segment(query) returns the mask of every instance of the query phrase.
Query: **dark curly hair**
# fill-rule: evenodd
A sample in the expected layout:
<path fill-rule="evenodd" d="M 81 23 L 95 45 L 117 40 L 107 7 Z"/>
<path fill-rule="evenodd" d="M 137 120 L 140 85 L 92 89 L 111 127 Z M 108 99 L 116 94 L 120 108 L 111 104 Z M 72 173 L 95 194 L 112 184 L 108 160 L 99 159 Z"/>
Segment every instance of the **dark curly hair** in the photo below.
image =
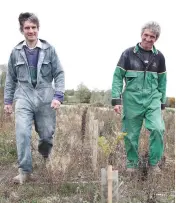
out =
<path fill-rule="evenodd" d="M 24 22 L 28 20 L 37 25 L 37 28 L 39 28 L 39 20 L 37 16 L 33 13 L 25 12 L 26 13 L 21 13 L 19 16 L 18 21 L 19 19 L 20 29 L 21 33 L 23 30 L 23 28 Z"/>

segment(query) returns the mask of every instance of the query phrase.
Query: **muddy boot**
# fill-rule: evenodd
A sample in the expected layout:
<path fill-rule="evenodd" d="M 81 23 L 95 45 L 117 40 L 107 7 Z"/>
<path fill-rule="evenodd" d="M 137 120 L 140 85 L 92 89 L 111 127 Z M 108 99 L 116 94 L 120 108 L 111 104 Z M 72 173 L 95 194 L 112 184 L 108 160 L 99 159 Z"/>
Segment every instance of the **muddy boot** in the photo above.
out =
<path fill-rule="evenodd" d="M 38 150 L 41 155 L 45 158 L 48 158 L 51 151 L 52 145 L 52 144 L 47 143 L 49 142 L 43 141 L 38 145 Z"/>
<path fill-rule="evenodd" d="M 35 181 L 35 180 L 32 174 L 30 173 L 24 173 L 20 167 L 19 170 L 19 175 L 15 176 L 13 179 L 13 183 L 18 184 L 24 184 L 26 182 L 31 181 Z"/>
<path fill-rule="evenodd" d="M 161 170 L 159 166 L 158 165 L 158 164 L 154 166 L 150 166 L 150 172 L 157 175 L 157 174 L 161 174 Z"/>
<path fill-rule="evenodd" d="M 137 168 L 128 168 L 127 167 L 126 172 L 128 175 L 133 176 L 137 174 L 138 170 Z"/>

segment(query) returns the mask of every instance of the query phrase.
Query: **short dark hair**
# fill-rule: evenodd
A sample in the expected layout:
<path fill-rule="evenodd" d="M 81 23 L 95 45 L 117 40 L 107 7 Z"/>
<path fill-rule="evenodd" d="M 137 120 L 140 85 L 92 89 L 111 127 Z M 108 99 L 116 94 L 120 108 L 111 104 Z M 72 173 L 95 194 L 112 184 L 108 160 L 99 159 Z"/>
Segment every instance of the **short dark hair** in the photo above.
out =
<path fill-rule="evenodd" d="M 19 16 L 18 21 L 19 19 L 20 29 L 21 33 L 23 30 L 23 28 L 24 22 L 28 20 L 37 25 L 37 28 L 39 28 L 39 20 L 37 16 L 33 13 L 25 12 L 26 13 L 21 13 Z"/>

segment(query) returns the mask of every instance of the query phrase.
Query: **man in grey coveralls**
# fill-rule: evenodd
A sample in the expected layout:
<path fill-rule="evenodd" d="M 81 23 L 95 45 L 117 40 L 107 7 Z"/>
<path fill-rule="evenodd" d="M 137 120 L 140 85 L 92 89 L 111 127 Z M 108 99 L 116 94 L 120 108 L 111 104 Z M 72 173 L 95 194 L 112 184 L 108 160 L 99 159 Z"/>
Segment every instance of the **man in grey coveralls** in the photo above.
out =
<path fill-rule="evenodd" d="M 13 180 L 17 183 L 23 183 L 26 181 L 31 180 L 32 166 L 31 147 L 30 145 L 33 120 L 35 125 L 35 129 L 39 136 L 38 152 L 46 159 L 50 153 L 53 145 L 52 141 L 56 123 L 56 109 L 59 108 L 64 98 L 64 73 L 58 57 L 54 48 L 47 42 L 38 38 L 39 26 L 39 20 L 35 14 L 26 12 L 19 15 L 20 32 L 24 35 L 25 40 L 16 45 L 12 51 L 9 59 L 4 94 L 4 111 L 9 114 L 12 113 L 12 105 L 15 100 L 15 117 L 16 137 L 17 151 L 18 155 L 19 173 Z M 53 89 L 52 84 L 53 78 L 54 80 L 55 89 Z"/>

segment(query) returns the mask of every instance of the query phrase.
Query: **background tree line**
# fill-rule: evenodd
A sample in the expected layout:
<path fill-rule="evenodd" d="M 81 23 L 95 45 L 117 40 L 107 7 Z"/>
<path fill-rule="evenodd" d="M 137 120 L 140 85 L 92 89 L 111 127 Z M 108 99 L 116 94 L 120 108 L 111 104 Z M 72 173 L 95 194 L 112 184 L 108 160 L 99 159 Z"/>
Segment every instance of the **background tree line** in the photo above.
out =
<path fill-rule="evenodd" d="M 93 104 L 97 106 L 111 105 L 111 91 L 110 89 L 106 91 L 102 90 L 94 89 L 96 90 L 90 90 L 87 86 L 82 83 L 78 85 L 76 90 L 73 89 L 69 89 L 65 91 L 64 104 L 68 104 L 85 103 Z M 5 84 L 6 73 L 7 69 L 7 65 L 0 65 L 0 98 L 2 102 L 3 97 L 3 93 Z M 175 98 L 173 97 L 167 97 L 166 106 L 171 108 L 175 108 Z"/>
<path fill-rule="evenodd" d="M 87 103 L 94 104 L 97 106 L 111 105 L 111 91 L 110 89 L 106 91 L 102 90 L 94 90 L 90 91 L 83 83 L 79 85 L 78 86 L 77 90 L 72 89 L 70 90 L 66 90 L 65 93 L 65 97 L 64 102 L 65 104 L 82 103 Z M 175 108 L 175 97 L 167 97 L 166 102 L 166 107 Z"/>
<path fill-rule="evenodd" d="M 111 90 L 103 91 L 105 90 L 96 90 L 98 89 L 92 90 L 92 91 L 87 88 L 83 83 L 82 83 L 78 85 L 76 90 L 72 89 L 70 90 L 66 90 L 65 93 L 64 103 L 66 104 L 81 103 L 87 103 L 94 104 L 98 106 L 111 105 Z"/>

